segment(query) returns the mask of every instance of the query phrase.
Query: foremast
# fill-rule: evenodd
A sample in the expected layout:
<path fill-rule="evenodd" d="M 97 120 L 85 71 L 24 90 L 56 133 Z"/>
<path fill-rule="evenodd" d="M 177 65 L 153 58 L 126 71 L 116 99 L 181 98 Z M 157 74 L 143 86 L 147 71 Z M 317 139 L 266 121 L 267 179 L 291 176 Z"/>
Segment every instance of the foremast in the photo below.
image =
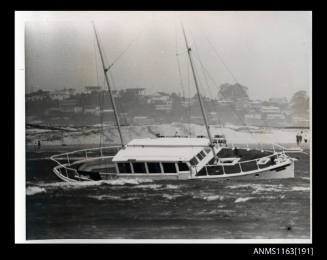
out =
<path fill-rule="evenodd" d="M 113 97 L 111 88 L 108 77 L 107 73 L 110 68 L 111 67 L 106 68 L 104 60 L 103 55 L 99 41 L 96 29 L 94 23 L 92 23 L 97 43 L 97 47 L 98 47 L 104 73 L 107 86 L 109 94 L 113 108 L 114 112 L 115 119 L 117 126 L 120 138 L 121 144 L 124 149 L 125 145 L 125 144 L 121 129 L 119 118 L 115 102 Z"/>
<path fill-rule="evenodd" d="M 203 103 L 200 92 L 198 81 L 196 76 L 192 58 L 192 52 L 191 54 L 192 49 L 189 46 L 186 35 L 183 25 L 181 25 L 182 27 L 185 43 L 189 59 L 192 71 L 194 81 L 196 88 L 198 98 L 201 109 L 202 114 L 204 121 L 206 129 L 210 143 L 210 146 L 212 150 L 215 160 L 216 161 L 218 161 L 218 158 L 214 149 L 214 145 L 212 136 L 210 130 L 210 129 L 206 115 L 205 109 L 203 105 Z"/>

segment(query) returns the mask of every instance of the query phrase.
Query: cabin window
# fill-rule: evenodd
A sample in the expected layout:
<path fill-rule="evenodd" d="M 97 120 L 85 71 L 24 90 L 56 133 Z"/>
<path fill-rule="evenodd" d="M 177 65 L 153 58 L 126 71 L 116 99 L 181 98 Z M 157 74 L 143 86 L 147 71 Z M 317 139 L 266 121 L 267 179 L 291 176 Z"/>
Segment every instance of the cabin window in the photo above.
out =
<path fill-rule="evenodd" d="M 203 158 L 204 157 L 200 154 L 202 153 L 198 153 L 196 156 L 199 160 L 200 162 Z"/>
<path fill-rule="evenodd" d="M 175 163 L 162 163 L 164 171 L 164 173 L 175 173 L 177 172 L 176 169 Z"/>
<path fill-rule="evenodd" d="M 133 163 L 134 173 L 146 173 L 145 164 L 142 162 L 135 162 Z"/>
<path fill-rule="evenodd" d="M 118 168 L 120 173 L 130 173 L 132 172 L 131 169 L 130 163 L 118 163 Z"/>
<path fill-rule="evenodd" d="M 189 168 L 187 164 L 182 162 L 180 162 L 179 161 L 178 166 L 179 171 L 189 171 Z"/>
<path fill-rule="evenodd" d="M 147 163 L 148 169 L 150 174 L 151 173 L 161 173 L 161 170 L 160 163 Z"/>
<path fill-rule="evenodd" d="M 205 151 L 201 151 L 200 153 L 203 157 L 203 158 L 207 155 L 203 152 Z"/>
<path fill-rule="evenodd" d="M 190 162 L 192 166 L 196 166 L 198 163 L 198 161 L 196 157 L 193 157 L 190 161 Z"/>

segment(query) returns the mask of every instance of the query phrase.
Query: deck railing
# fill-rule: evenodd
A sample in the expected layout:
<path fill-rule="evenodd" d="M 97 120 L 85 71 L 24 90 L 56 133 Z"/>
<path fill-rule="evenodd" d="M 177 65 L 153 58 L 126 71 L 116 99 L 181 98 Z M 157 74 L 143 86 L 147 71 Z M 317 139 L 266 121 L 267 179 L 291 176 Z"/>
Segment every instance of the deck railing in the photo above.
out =
<path fill-rule="evenodd" d="M 58 164 L 54 169 L 54 171 L 59 177 L 68 181 L 74 181 L 74 178 L 79 177 L 78 169 L 71 167 L 79 162 L 89 161 L 102 158 L 104 159 L 113 157 L 119 150 L 122 146 L 116 145 L 115 146 L 99 147 L 95 148 L 83 149 L 70 152 L 63 153 L 51 156 L 50 159 Z M 276 152 L 273 145 L 273 150 L 271 155 L 267 155 L 260 158 L 245 161 L 241 161 L 233 165 L 208 165 L 204 166 L 205 175 L 221 175 L 237 173 L 244 173 L 255 170 L 259 170 L 266 167 L 270 166 L 274 163 L 272 160 L 263 165 L 259 165 L 258 161 L 263 158 L 277 157 L 282 154 L 285 154 L 285 151 L 280 152 Z M 202 174 L 196 176 L 203 176 Z"/>
<path fill-rule="evenodd" d="M 95 159 L 104 158 L 102 159 L 113 157 L 118 151 L 121 146 L 116 146 L 111 146 L 94 148 L 84 149 L 59 154 L 51 156 L 50 159 L 58 164 L 54 169 L 55 174 L 60 175 L 59 177 L 67 181 L 74 181 L 74 178 L 79 177 L 78 170 L 71 166 L 79 162 L 90 161 Z"/>
<path fill-rule="evenodd" d="M 212 175 L 224 175 L 228 174 L 247 173 L 249 172 L 258 170 L 263 169 L 276 164 L 277 163 L 273 160 L 279 157 L 281 155 L 285 155 L 284 151 L 281 152 L 276 152 L 270 155 L 263 156 L 263 157 L 245 161 L 241 161 L 233 165 L 222 165 L 224 164 L 216 165 L 217 164 L 208 165 L 204 166 L 204 171 L 200 175 L 201 170 L 197 175 L 197 176 Z M 270 160 L 264 164 L 259 164 L 258 162 L 265 158 L 269 158 Z"/>

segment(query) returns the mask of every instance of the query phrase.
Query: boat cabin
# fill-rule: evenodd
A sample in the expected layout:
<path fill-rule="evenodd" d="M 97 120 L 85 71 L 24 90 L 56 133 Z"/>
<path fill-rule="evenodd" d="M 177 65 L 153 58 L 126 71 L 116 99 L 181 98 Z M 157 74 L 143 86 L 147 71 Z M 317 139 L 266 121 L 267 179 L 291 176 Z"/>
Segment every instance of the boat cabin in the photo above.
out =
<path fill-rule="evenodd" d="M 205 138 L 156 138 L 154 139 L 148 138 L 146 139 L 135 139 L 128 143 L 126 147 L 122 149 L 113 157 L 112 161 L 115 165 L 117 174 L 126 176 L 131 175 L 167 175 L 182 175 L 186 178 L 189 178 L 204 167 L 213 157 L 213 153 L 209 145 L 209 140 Z"/>

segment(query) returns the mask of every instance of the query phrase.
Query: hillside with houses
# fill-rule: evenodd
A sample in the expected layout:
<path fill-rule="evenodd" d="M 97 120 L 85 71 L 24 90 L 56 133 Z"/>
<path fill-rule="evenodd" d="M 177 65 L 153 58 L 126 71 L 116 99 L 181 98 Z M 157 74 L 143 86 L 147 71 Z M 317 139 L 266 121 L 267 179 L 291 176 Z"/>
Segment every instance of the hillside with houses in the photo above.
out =
<path fill-rule="evenodd" d="M 253 100 L 248 95 L 248 88 L 240 84 L 230 84 L 226 83 L 221 85 L 216 97 L 203 97 L 204 104 L 208 115 L 209 124 L 224 126 L 228 124 L 267 127 L 309 127 L 309 97 L 305 91 L 297 91 L 289 101 L 286 97 L 276 98 L 270 98 L 266 100 Z M 26 123 L 31 125 L 62 126 L 82 126 L 102 124 L 115 125 L 113 110 L 109 95 L 106 89 L 100 86 L 86 86 L 80 93 L 74 89 L 65 88 L 51 91 L 39 90 L 26 94 Z M 180 94 L 174 93 L 159 92 L 147 94 L 145 88 L 127 88 L 113 91 L 121 124 L 126 126 L 139 125 L 168 124 L 174 122 L 198 124 L 202 124 L 203 122 L 197 96 L 189 97 L 184 97 Z"/>

